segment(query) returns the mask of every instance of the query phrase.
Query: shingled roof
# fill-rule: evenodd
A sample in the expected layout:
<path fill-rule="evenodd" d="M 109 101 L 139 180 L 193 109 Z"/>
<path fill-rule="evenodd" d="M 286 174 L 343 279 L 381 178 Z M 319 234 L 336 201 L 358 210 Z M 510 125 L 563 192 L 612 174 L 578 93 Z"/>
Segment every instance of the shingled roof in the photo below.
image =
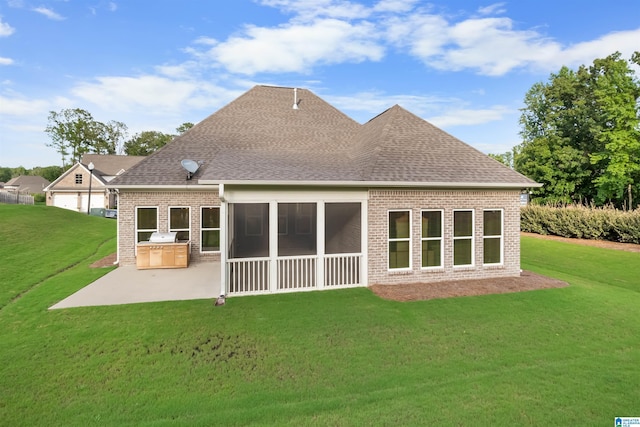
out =
<path fill-rule="evenodd" d="M 177 186 L 226 183 L 268 184 L 381 185 L 403 185 L 493 187 L 523 187 L 537 186 L 534 182 L 510 169 L 397 105 L 387 110 L 362 126 L 308 90 L 297 89 L 295 96 L 292 88 L 256 86 L 112 181 L 109 187 Z M 189 182 L 180 164 L 182 159 L 192 159 L 201 166 Z M 297 108 L 293 108 L 295 98 Z"/>

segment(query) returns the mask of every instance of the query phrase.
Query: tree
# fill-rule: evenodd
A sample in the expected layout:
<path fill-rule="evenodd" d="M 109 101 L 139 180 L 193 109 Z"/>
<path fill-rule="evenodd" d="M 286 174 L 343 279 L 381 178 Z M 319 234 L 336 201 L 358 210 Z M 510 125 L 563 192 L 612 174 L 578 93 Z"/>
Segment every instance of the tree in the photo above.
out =
<path fill-rule="evenodd" d="M 124 144 L 124 151 L 127 155 L 146 156 L 154 152 L 165 145 L 172 140 L 175 136 L 156 131 L 144 131 L 137 134 Z"/>
<path fill-rule="evenodd" d="M 590 70 L 593 77 L 594 96 L 597 107 L 597 119 L 601 124 L 597 137 L 600 149 L 590 155 L 591 162 L 603 171 L 594 181 L 597 187 L 597 202 L 614 201 L 623 199 L 628 188 L 639 181 L 640 175 L 640 116 L 637 101 L 640 97 L 640 83 L 634 79 L 626 61 L 621 59 L 619 52 L 604 59 L 596 59 Z M 637 51 L 632 60 L 640 66 L 640 56 Z M 631 199 L 628 205 L 631 209 Z"/>
<path fill-rule="evenodd" d="M 123 154 L 123 147 L 124 139 L 126 138 L 128 129 L 124 123 L 112 120 L 105 124 L 98 123 L 100 130 L 96 143 L 94 147 L 94 152 L 97 154 Z"/>
<path fill-rule="evenodd" d="M 48 118 L 49 123 L 44 131 L 50 135 L 52 141 L 46 145 L 56 149 L 62 158 L 62 166 L 66 166 L 68 160 L 73 164 L 81 159 L 82 155 L 87 153 L 104 154 L 115 154 L 122 140 L 126 137 L 127 127 L 121 122 L 111 121 L 106 124 L 96 121 L 88 111 L 78 108 L 73 109 L 64 109 L 59 112 L 50 111 Z"/>
<path fill-rule="evenodd" d="M 12 172 L 10 168 L 6 167 L 0 167 L 0 182 L 8 182 L 12 177 Z"/>
<path fill-rule="evenodd" d="M 599 204 L 611 202 L 622 206 L 624 188 L 634 182 L 638 183 L 640 168 L 639 108 L 636 101 L 640 95 L 640 83 L 635 79 L 627 61 L 620 59 L 620 54 L 616 53 L 604 59 L 597 59 L 591 67 L 581 66 L 576 72 L 564 67 L 556 74 L 551 74 L 548 83 L 536 83 L 526 94 L 520 120 L 523 142 L 515 148 L 514 169 L 545 185 L 540 189 L 534 190 L 534 195 L 547 202 L 595 202 Z"/>
<path fill-rule="evenodd" d="M 40 176 L 46 179 L 51 182 L 55 181 L 59 177 L 61 176 L 64 171 L 62 167 L 58 166 L 49 166 L 45 167 L 36 167 L 32 169 L 29 173 L 29 175 Z"/>
<path fill-rule="evenodd" d="M 176 130 L 178 133 L 180 135 L 184 133 L 190 129 L 194 126 L 194 124 L 190 122 L 184 122 L 184 123 L 177 127 Z"/>
<path fill-rule="evenodd" d="M 514 160 L 514 150 L 499 154 L 493 154 L 489 153 L 488 156 L 510 168 L 514 168 L 513 160 Z"/>

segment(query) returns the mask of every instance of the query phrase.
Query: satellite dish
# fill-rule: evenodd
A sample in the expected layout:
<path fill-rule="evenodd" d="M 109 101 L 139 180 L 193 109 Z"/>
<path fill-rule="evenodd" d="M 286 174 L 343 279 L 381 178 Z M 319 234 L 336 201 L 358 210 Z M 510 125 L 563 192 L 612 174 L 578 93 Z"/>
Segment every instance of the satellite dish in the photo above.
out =
<path fill-rule="evenodd" d="M 187 180 L 190 180 L 194 173 L 198 170 L 199 166 L 200 165 L 196 162 L 192 160 L 188 159 L 183 159 L 181 162 L 182 167 L 187 171 Z"/>

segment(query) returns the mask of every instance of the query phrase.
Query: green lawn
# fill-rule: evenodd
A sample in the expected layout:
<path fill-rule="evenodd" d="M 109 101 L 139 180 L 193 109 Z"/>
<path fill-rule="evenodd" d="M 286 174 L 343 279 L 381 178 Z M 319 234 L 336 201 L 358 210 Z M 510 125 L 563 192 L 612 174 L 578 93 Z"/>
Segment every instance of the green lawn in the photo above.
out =
<path fill-rule="evenodd" d="M 523 268 L 569 281 L 570 287 L 540 291 L 406 303 L 384 301 L 365 289 L 357 289 L 229 299 L 224 307 L 213 307 L 212 301 L 188 301 L 47 311 L 48 307 L 106 272 L 87 268 L 90 263 L 115 250 L 115 222 L 50 208 L 0 205 L 0 258 L 14 257 L 0 268 L 0 425 L 153 425 L 355 425 L 613 425 L 614 416 L 640 416 L 640 255 L 529 238 L 522 239 Z"/>

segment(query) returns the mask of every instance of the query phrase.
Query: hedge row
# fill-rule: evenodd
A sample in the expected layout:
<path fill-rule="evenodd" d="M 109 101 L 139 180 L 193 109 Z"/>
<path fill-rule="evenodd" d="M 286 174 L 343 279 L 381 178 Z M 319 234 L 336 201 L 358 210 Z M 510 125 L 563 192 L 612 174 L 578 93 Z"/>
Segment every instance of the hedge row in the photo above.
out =
<path fill-rule="evenodd" d="M 619 242 L 640 244 L 640 208 L 633 211 L 622 211 L 611 208 L 593 208 L 581 206 L 573 206 L 559 207 L 535 205 L 529 205 L 521 208 L 521 231 L 534 233 L 556 235 L 564 237 L 614 241 Z"/>

